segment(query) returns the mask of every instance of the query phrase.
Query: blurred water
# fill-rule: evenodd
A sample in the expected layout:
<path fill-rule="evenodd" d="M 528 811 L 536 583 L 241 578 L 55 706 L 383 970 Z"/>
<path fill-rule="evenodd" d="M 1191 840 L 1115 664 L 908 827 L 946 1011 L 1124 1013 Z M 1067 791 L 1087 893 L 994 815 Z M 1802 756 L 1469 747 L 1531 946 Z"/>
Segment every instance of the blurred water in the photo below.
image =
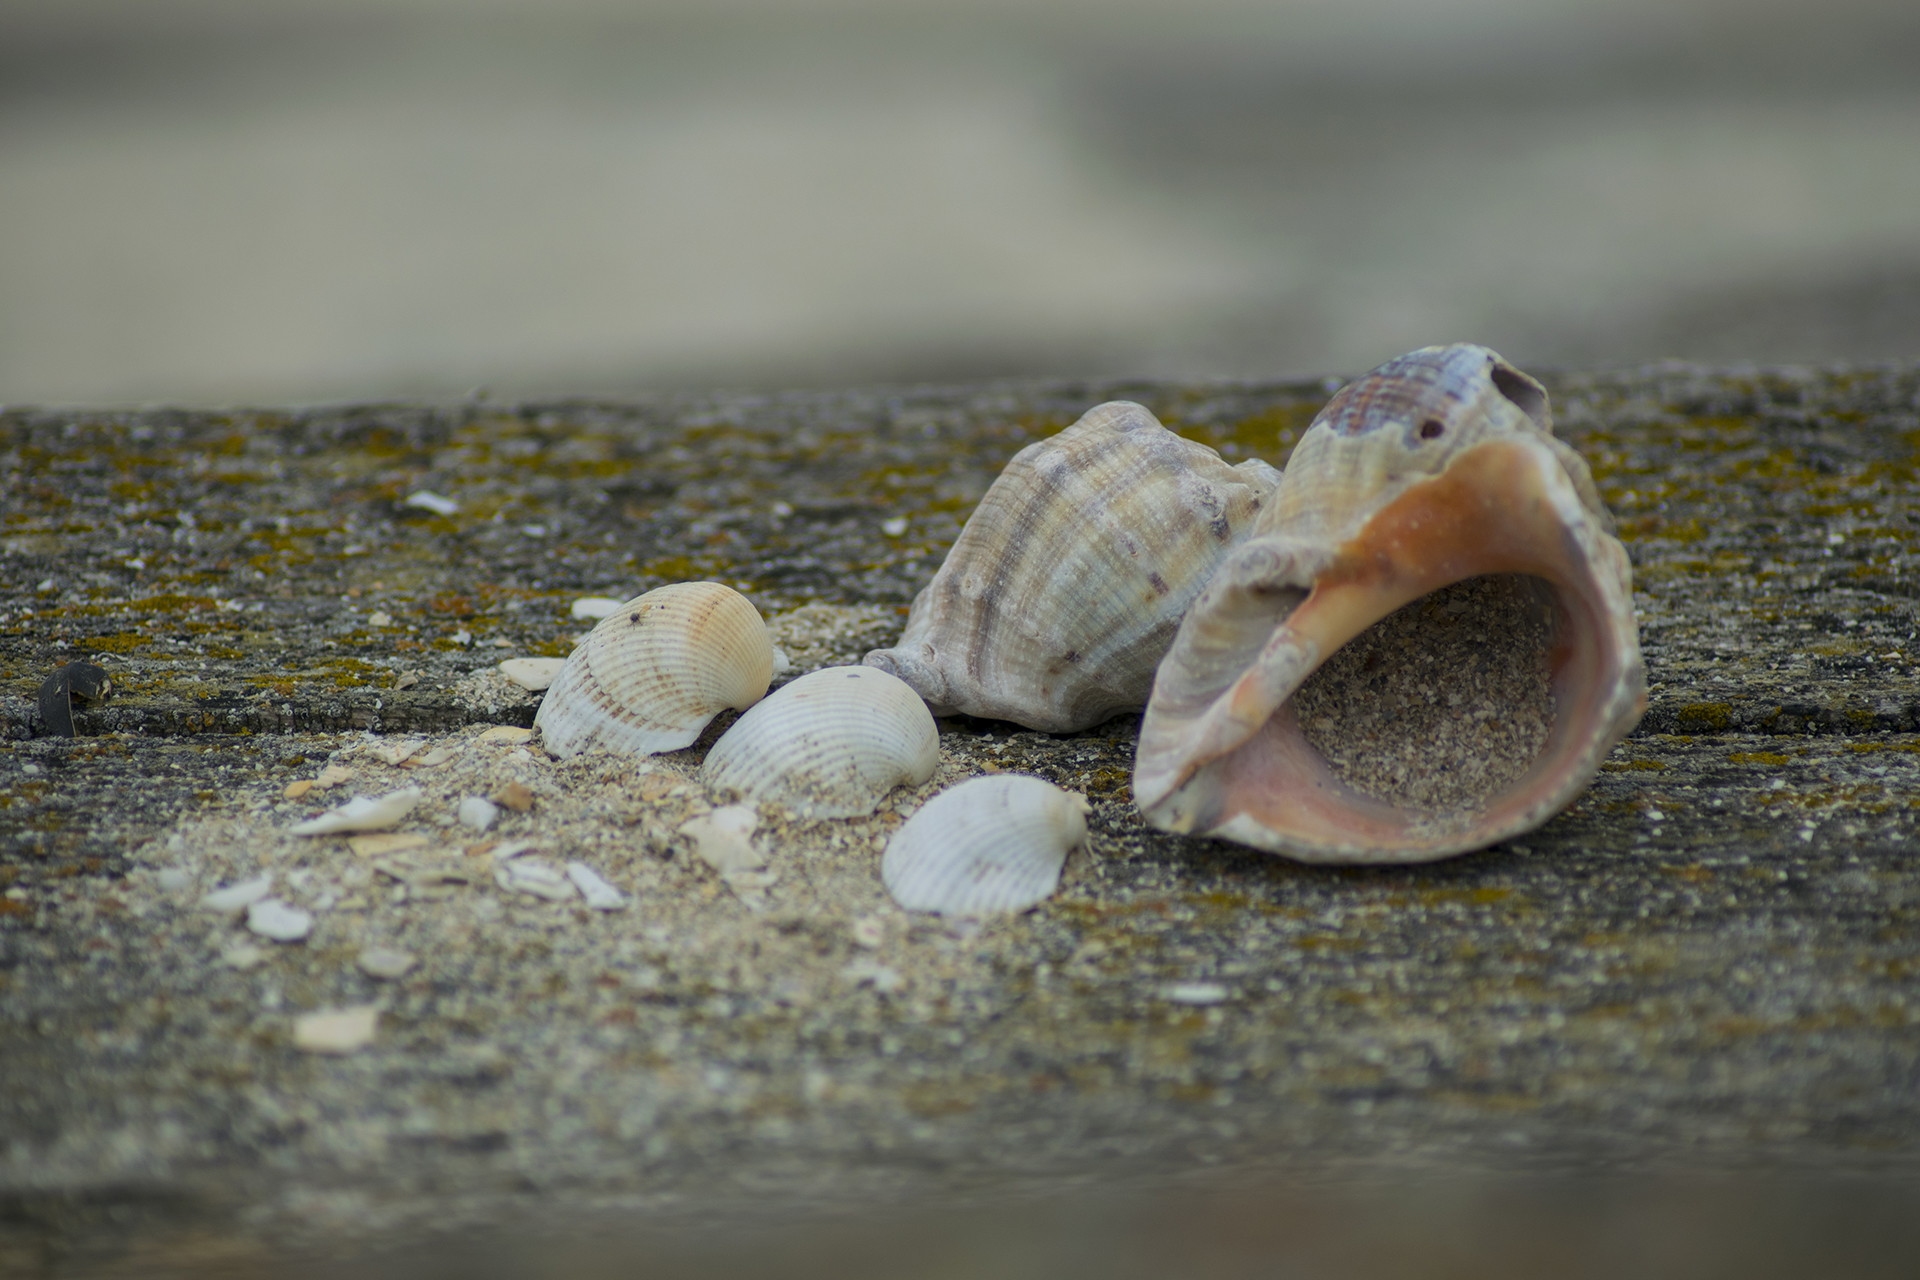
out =
<path fill-rule="evenodd" d="M 1428 341 L 1483 340 L 1524 364 L 1606 364 L 1663 356 L 1766 361 L 1876 360 L 1920 355 L 1920 7 L 1874 0 L 1809 7 L 1758 0 L 1306 0 L 936 5 L 923 0 L 616 4 L 611 0 L 292 0 L 270 7 L 219 0 L 13 0 L 0 11 L 0 402 L 287 402 L 345 398 L 607 393 L 683 385 L 784 386 L 1029 374 L 1253 375 L 1358 370 Z"/>

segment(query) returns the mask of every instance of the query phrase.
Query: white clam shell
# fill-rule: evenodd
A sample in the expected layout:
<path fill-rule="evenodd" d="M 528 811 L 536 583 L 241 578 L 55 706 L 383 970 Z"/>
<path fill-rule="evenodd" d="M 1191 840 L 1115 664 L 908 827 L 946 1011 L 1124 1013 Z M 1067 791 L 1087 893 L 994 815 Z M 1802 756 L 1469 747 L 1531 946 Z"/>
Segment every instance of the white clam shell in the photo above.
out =
<path fill-rule="evenodd" d="M 904 908 L 961 916 L 1022 912 L 1054 893 L 1066 856 L 1086 840 L 1087 799 L 1031 776 L 1008 774 L 974 778 L 934 796 L 890 838 L 882 862 L 882 878 L 892 898 Z"/>
<path fill-rule="evenodd" d="M 627 754 L 652 754 L 690 746 L 713 716 L 727 708 L 744 710 L 765 695 L 773 670 L 773 645 L 760 614 L 744 596 L 720 583 L 694 582 L 661 587 L 626 603 L 594 628 L 570 656 L 545 696 L 534 721 L 547 751 L 557 757 L 571 756 L 597 746 Z"/>
<path fill-rule="evenodd" d="M 1229 467 L 1212 449 L 1173 434 L 1137 403 L 1113 402 L 1092 409 L 1070 428 L 1019 452 L 984 496 L 931 584 L 916 597 L 899 644 L 867 654 L 866 662 L 905 678 L 941 715 L 952 712 L 1008 720 L 1044 732 L 1072 732 L 1146 705 L 1156 665 L 1171 643 L 1181 617 L 1233 543 L 1246 534 L 1280 475 L 1260 460 Z"/>
<path fill-rule="evenodd" d="M 1137 749 L 1133 795 L 1149 822 L 1168 830 L 1216 836 L 1316 863 L 1418 862 L 1476 849 L 1539 826 L 1573 801 L 1646 708 L 1645 679 L 1633 614 L 1629 563 L 1581 458 L 1552 434 L 1545 389 L 1486 348 L 1463 344 L 1413 351 L 1341 389 L 1300 440 L 1275 499 L 1198 597 L 1158 673 Z"/>
<path fill-rule="evenodd" d="M 921 696 L 899 678 L 871 666 L 846 666 L 821 669 L 794 680 L 746 712 L 711 748 L 701 770 L 710 785 L 733 790 L 748 799 L 779 804 L 803 818 L 842 818 L 870 814 L 895 786 L 918 786 L 931 777 L 939 761 L 939 729 Z"/>

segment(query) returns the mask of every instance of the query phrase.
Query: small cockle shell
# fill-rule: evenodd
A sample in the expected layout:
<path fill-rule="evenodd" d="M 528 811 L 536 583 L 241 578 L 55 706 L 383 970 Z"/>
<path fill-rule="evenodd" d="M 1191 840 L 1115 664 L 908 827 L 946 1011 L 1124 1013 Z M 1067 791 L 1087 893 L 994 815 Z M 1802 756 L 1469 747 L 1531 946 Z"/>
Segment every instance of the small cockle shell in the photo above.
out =
<path fill-rule="evenodd" d="M 900 785 L 918 786 L 931 777 L 939 761 L 939 730 L 921 697 L 900 679 L 870 666 L 824 668 L 792 681 L 745 713 L 713 746 L 701 769 L 711 786 L 731 789 L 747 799 L 780 804 L 803 818 L 843 818 L 871 814 L 888 792 Z"/>
<path fill-rule="evenodd" d="M 1134 779 L 1135 800 L 1152 823 L 1172 831 L 1212 835 L 1315 862 L 1419 862 L 1485 846 L 1542 824 L 1574 799 L 1647 705 L 1627 560 L 1580 456 L 1552 436 L 1545 389 L 1484 347 L 1427 347 L 1393 361 L 1336 393 L 1297 446 L 1279 490 L 1247 540 L 1227 557 L 1187 616 L 1160 670 L 1142 728 Z"/>
<path fill-rule="evenodd" d="M 882 879 L 895 901 L 907 909 L 962 916 L 1020 912 L 1052 895 L 1067 855 L 1086 840 L 1087 799 L 1030 776 L 1005 774 L 970 779 L 931 798 L 890 838 L 882 860 Z"/>
<path fill-rule="evenodd" d="M 597 625 L 573 652 L 545 695 L 534 720 L 549 754 L 565 758 L 597 746 L 628 754 L 662 753 L 691 745 L 714 715 L 727 708 L 744 710 L 764 696 L 773 675 L 773 647 L 763 619 L 746 597 L 718 582 L 688 582 L 661 587 L 628 602 Z"/>
<path fill-rule="evenodd" d="M 1176 436 L 1137 403 L 1111 402 L 1092 409 L 1071 427 L 1018 453 L 985 494 L 931 584 L 916 597 L 899 644 L 867 654 L 866 663 L 902 677 L 940 714 L 959 713 L 1006 720 L 1048 732 L 1072 732 L 1145 704 L 1155 669 L 1184 613 L 1230 545 L 1243 536 L 1280 477 L 1269 464 L 1253 461 L 1230 467 L 1211 448 Z"/>

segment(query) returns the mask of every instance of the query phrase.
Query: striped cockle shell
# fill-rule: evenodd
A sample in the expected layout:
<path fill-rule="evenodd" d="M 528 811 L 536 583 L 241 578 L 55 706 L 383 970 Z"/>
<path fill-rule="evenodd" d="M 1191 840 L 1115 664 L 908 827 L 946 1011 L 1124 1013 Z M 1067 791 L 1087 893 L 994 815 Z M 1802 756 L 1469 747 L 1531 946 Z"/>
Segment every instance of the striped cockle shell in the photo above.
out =
<path fill-rule="evenodd" d="M 820 669 L 790 682 L 745 713 L 711 748 L 702 766 L 703 777 L 716 788 L 730 789 L 751 800 L 776 803 L 804 818 L 842 818 L 870 814 L 889 791 L 901 785 L 918 786 L 931 777 L 939 761 L 939 731 L 922 698 L 898 678 L 870 666 L 845 666 Z"/>
<path fill-rule="evenodd" d="M 1294 450 L 1280 488 L 1248 538 L 1226 558 L 1190 611 L 1160 669 L 1142 727 L 1133 779 L 1136 802 L 1151 822 L 1167 830 L 1216 836 L 1317 863 L 1419 862 L 1482 847 L 1543 824 L 1578 795 L 1647 705 L 1627 558 L 1581 458 L 1552 434 L 1545 389 L 1487 349 L 1466 344 L 1422 349 L 1390 362 L 1335 394 Z"/>
<path fill-rule="evenodd" d="M 1086 841 L 1086 798 L 1031 776 L 1004 774 L 973 778 L 934 796 L 890 838 L 882 860 L 882 882 L 901 907 L 961 916 L 1020 912 L 1053 894 L 1067 855 Z"/>
<path fill-rule="evenodd" d="M 534 722 L 548 753 L 564 758 L 597 746 L 627 754 L 651 754 L 687 747 L 720 710 L 749 708 L 765 694 L 773 673 L 773 647 L 763 619 L 749 600 L 723 583 L 691 582 L 660 587 L 630 601 L 596 625 L 571 654 L 543 698 Z"/>
<path fill-rule="evenodd" d="M 1173 434 L 1137 403 L 1111 402 L 1092 409 L 1072 426 L 1017 453 L 983 497 L 931 584 L 916 597 L 898 645 L 867 654 L 865 662 L 902 677 L 940 714 L 958 713 L 1006 720 L 1048 732 L 1071 732 L 1145 705 L 1156 665 L 1168 647 L 1182 615 L 1234 541 L 1245 535 L 1280 476 L 1263 461 L 1228 466 L 1212 449 Z"/>

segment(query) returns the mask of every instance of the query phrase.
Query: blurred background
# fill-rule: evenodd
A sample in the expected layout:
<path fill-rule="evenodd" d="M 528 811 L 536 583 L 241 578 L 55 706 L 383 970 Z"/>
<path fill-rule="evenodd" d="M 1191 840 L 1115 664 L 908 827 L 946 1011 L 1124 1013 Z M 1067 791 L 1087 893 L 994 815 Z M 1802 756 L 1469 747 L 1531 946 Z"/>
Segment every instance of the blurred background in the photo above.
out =
<path fill-rule="evenodd" d="M 0 403 L 289 403 L 366 398 L 610 394 L 671 387 L 795 387 L 1025 375 L 1253 376 L 1358 371 L 1429 341 L 1481 340 L 1525 365 L 1596 366 L 1670 356 L 1725 362 L 1871 361 L 1920 356 L 1920 5 L 1907 0 L 841 0 L 3 0 L 0 4 Z"/>

